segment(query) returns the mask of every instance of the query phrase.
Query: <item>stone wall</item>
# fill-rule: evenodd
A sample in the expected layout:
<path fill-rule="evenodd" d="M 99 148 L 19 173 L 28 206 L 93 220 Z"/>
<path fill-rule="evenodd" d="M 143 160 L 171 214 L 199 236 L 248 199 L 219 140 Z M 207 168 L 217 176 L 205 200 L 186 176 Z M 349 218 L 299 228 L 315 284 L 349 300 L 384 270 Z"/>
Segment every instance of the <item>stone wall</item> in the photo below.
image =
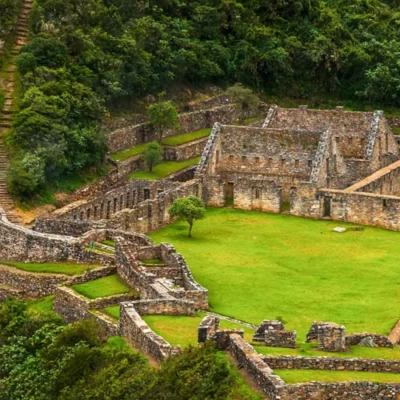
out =
<path fill-rule="evenodd" d="M 357 345 L 371 347 L 378 347 L 393 348 L 394 344 L 390 341 L 389 337 L 382 335 L 370 333 L 354 333 L 356 334 L 346 335 L 346 346 L 353 346 Z"/>
<path fill-rule="evenodd" d="M 10 286 L 21 293 L 19 297 L 28 298 L 34 298 L 36 299 L 53 294 L 55 293 L 57 286 L 68 281 L 69 277 L 65 275 L 47 274 L 39 274 L 31 273 L 11 267 L 0 265 L 0 284 Z"/>
<path fill-rule="evenodd" d="M 198 179 L 182 183 L 163 181 L 144 181 L 140 180 L 126 186 L 89 202 L 79 202 L 57 211 L 49 216 L 39 219 L 35 227 L 36 231 L 57 232 L 61 231 L 65 234 L 82 234 L 84 228 L 92 230 L 100 229 L 117 230 L 138 233 L 147 233 L 160 228 L 171 222 L 168 209 L 176 198 L 185 197 L 191 195 L 201 196 L 202 185 Z M 126 207 L 127 201 L 130 205 L 135 198 L 135 204 L 132 209 Z M 58 219 L 67 219 L 67 222 L 57 223 Z M 84 220 L 88 224 L 81 224 L 80 217 Z M 105 219 L 99 220 L 101 214 Z M 147 195 L 149 200 L 144 200 Z"/>
<path fill-rule="evenodd" d="M 90 256 L 95 263 L 97 257 L 91 256 L 80 246 L 78 239 L 70 237 L 46 234 L 40 233 L 14 225 L 2 219 L 0 215 L 0 260 L 5 261 L 26 261 L 39 262 L 62 261 L 69 260 L 79 262 L 88 262 Z"/>
<path fill-rule="evenodd" d="M 206 137 L 199 139 L 191 142 L 176 146 L 163 146 L 163 157 L 164 161 L 184 161 L 201 155 L 207 142 L 208 138 Z"/>
<path fill-rule="evenodd" d="M 262 359 L 273 369 L 286 369 L 315 370 L 338 371 L 353 371 L 376 372 L 400 373 L 400 364 L 398 360 L 370 359 L 347 358 L 327 357 L 309 357 L 281 356 L 277 357 L 273 356 L 262 356 Z"/>
<path fill-rule="evenodd" d="M 227 124 L 232 123 L 237 120 L 240 114 L 239 108 L 234 105 L 227 104 L 210 109 L 190 112 L 179 116 L 179 128 L 175 130 L 171 130 L 164 132 L 163 137 L 167 137 L 211 127 L 217 121 Z M 136 125 L 122 128 L 115 131 L 107 136 L 107 142 L 110 153 L 115 153 L 137 145 L 152 141 L 156 139 L 156 134 L 152 126 L 148 122 Z M 261 111 L 255 110 L 253 115 L 257 115 Z"/>
<path fill-rule="evenodd" d="M 200 324 L 198 328 L 198 343 L 204 343 L 212 337 L 219 329 L 219 318 L 212 316 L 208 316 L 204 317 Z"/>
<path fill-rule="evenodd" d="M 145 322 L 137 311 L 128 303 L 123 303 L 121 306 L 119 324 L 121 336 L 127 339 L 130 344 L 136 348 L 150 356 L 156 360 L 161 361 L 167 357 L 179 352 L 181 348 L 172 346 L 160 336 L 154 333 Z"/>
<path fill-rule="evenodd" d="M 273 347 L 295 348 L 297 335 L 296 331 L 286 331 L 283 323 L 279 321 L 264 320 L 260 326 L 257 329 L 253 337 L 253 341 L 258 342 L 262 342 L 264 346 Z"/>
<path fill-rule="evenodd" d="M 85 319 L 95 319 L 98 324 L 103 328 L 103 336 L 106 338 L 119 335 L 119 331 L 117 326 L 112 319 L 101 313 L 95 312 L 91 312 L 92 305 L 97 302 L 88 299 L 78 294 L 68 287 L 58 287 L 55 293 L 55 297 L 53 305 L 54 311 L 61 315 L 67 323 L 71 323 Z M 118 299 L 113 299 L 116 301 L 112 304 L 118 303 Z"/>

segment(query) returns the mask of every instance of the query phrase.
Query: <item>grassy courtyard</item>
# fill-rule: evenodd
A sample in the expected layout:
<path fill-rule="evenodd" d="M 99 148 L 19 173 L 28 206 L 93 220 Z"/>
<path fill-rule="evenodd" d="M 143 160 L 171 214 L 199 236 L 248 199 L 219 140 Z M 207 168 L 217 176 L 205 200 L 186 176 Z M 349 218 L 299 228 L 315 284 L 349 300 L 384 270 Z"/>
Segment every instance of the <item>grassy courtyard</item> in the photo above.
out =
<path fill-rule="evenodd" d="M 71 287 L 80 294 L 90 299 L 94 299 L 102 297 L 106 297 L 126 293 L 133 292 L 133 289 L 128 286 L 117 274 L 114 274 L 109 276 L 101 278 L 81 284 L 78 284 Z"/>
<path fill-rule="evenodd" d="M 193 166 L 198 164 L 200 160 L 200 157 L 196 157 L 191 159 L 183 161 L 178 162 L 174 161 L 169 161 L 158 164 L 154 167 L 152 173 L 147 170 L 138 171 L 130 175 L 129 174 L 129 178 L 134 179 L 143 179 L 156 180 L 161 179 L 165 177 L 188 167 Z"/>
<path fill-rule="evenodd" d="M 199 130 L 192 132 L 186 133 L 175 136 L 170 137 L 162 139 L 162 145 L 171 146 L 176 146 L 191 142 L 192 141 L 209 136 L 211 132 L 212 128 L 206 128 L 204 129 Z"/>
<path fill-rule="evenodd" d="M 64 262 L 42 263 L 34 263 L 12 262 L 4 262 L 0 261 L 0 264 L 9 266 L 13 267 L 29 272 L 38 273 L 61 274 L 69 275 L 71 276 L 76 275 L 80 275 L 91 269 L 93 269 L 100 266 L 93 265 L 72 263 Z"/>
<path fill-rule="evenodd" d="M 397 306 L 400 294 L 400 268 L 397 251 L 400 233 L 368 227 L 361 231 L 350 230 L 342 234 L 331 231 L 336 226 L 352 227 L 351 225 L 328 221 L 318 221 L 287 216 L 242 211 L 231 209 L 209 209 L 205 220 L 196 222 L 193 239 L 187 238 L 187 224 L 178 222 L 150 235 L 156 242 L 170 242 L 184 255 L 197 281 L 209 289 L 210 307 L 217 312 L 257 324 L 264 319 L 283 318 L 288 329 L 297 329 L 299 342 L 303 342 L 311 323 L 316 320 L 331 321 L 345 325 L 348 333 L 365 331 L 387 334 L 400 317 L 400 313 Z"/>

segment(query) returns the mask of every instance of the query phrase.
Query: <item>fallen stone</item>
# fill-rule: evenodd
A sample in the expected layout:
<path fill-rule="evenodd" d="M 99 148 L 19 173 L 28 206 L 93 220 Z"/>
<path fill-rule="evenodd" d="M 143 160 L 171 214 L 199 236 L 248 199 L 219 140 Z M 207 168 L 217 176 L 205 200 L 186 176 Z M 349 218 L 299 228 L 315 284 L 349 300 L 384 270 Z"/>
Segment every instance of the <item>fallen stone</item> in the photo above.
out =
<path fill-rule="evenodd" d="M 342 233 L 346 232 L 346 228 L 337 227 L 332 230 L 335 232 Z"/>

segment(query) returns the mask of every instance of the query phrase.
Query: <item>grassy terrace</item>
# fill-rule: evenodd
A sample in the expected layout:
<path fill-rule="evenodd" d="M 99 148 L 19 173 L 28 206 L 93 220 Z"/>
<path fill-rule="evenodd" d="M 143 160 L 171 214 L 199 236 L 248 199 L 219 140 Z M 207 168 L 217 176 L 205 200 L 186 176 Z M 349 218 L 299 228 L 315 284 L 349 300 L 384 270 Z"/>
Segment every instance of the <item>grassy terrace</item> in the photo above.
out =
<path fill-rule="evenodd" d="M 161 143 L 162 145 L 171 146 L 176 146 L 191 142 L 192 141 L 209 136 L 211 132 L 212 128 L 206 128 L 200 130 L 179 135 L 163 139 Z"/>
<path fill-rule="evenodd" d="M 332 382 L 367 381 L 377 383 L 400 383 L 400 374 L 388 373 L 375 373 L 369 372 L 347 371 L 299 370 L 274 370 L 274 373 L 282 378 L 286 383 L 290 384 L 305 383 L 314 381 L 327 382 Z"/>
<path fill-rule="evenodd" d="M 159 164 L 154 167 L 151 173 L 148 170 L 138 171 L 128 176 L 131 179 L 143 179 L 156 180 L 161 179 L 165 177 L 188 167 L 193 166 L 198 164 L 200 160 L 200 157 L 196 157 L 191 159 L 179 162 L 171 161 L 163 162 Z"/>
<path fill-rule="evenodd" d="M 94 299 L 102 297 L 107 297 L 120 294 L 132 292 L 133 293 L 133 289 L 128 286 L 117 274 L 114 274 L 109 276 L 81 284 L 75 285 L 71 287 L 80 294 L 90 299 Z"/>
<path fill-rule="evenodd" d="M 0 264 L 9 266 L 17 268 L 25 271 L 37 273 L 63 274 L 72 276 L 75 275 L 80 275 L 89 270 L 90 270 L 100 266 L 98 265 L 79 264 L 73 263 L 64 262 L 44 263 L 34 263 L 12 262 L 4 262 L 0 261 Z"/>
<path fill-rule="evenodd" d="M 186 133 L 171 137 L 163 139 L 161 143 L 163 145 L 171 146 L 175 146 L 183 144 L 205 137 L 209 136 L 211 132 L 211 128 L 206 128 L 197 131 Z M 110 158 L 116 161 L 123 161 L 128 159 L 136 155 L 142 154 L 146 149 L 148 143 L 143 143 L 145 144 L 138 145 L 117 153 L 110 155 Z"/>
<path fill-rule="evenodd" d="M 400 284 L 400 265 L 398 261 L 398 250 L 399 233 L 370 227 L 366 227 L 363 231 L 348 231 L 342 235 L 331 231 L 338 225 L 351 228 L 352 225 L 329 221 L 318 221 L 281 215 L 275 215 L 229 209 L 209 209 L 206 220 L 195 222 L 193 240 L 187 237 L 186 223 L 178 222 L 150 235 L 155 241 L 172 243 L 184 255 L 197 281 L 208 288 L 211 308 L 219 313 L 257 324 L 263 320 L 281 317 L 287 322 L 287 328 L 298 330 L 299 342 L 303 342 L 311 323 L 316 320 L 332 321 L 345 325 L 348 332 L 370 332 L 387 334 L 400 316 L 397 301 Z"/>

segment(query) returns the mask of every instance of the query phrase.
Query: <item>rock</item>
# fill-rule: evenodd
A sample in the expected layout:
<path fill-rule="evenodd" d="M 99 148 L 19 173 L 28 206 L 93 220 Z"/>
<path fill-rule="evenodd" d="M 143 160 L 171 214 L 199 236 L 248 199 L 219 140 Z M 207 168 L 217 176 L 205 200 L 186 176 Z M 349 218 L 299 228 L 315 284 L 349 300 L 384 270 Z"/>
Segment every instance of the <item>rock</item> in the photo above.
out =
<path fill-rule="evenodd" d="M 337 227 L 332 230 L 335 232 L 342 233 L 346 232 L 347 229 L 345 228 Z"/>
<path fill-rule="evenodd" d="M 376 345 L 372 337 L 369 336 L 364 338 L 359 342 L 359 346 L 372 347 L 378 347 L 377 343 Z"/>

